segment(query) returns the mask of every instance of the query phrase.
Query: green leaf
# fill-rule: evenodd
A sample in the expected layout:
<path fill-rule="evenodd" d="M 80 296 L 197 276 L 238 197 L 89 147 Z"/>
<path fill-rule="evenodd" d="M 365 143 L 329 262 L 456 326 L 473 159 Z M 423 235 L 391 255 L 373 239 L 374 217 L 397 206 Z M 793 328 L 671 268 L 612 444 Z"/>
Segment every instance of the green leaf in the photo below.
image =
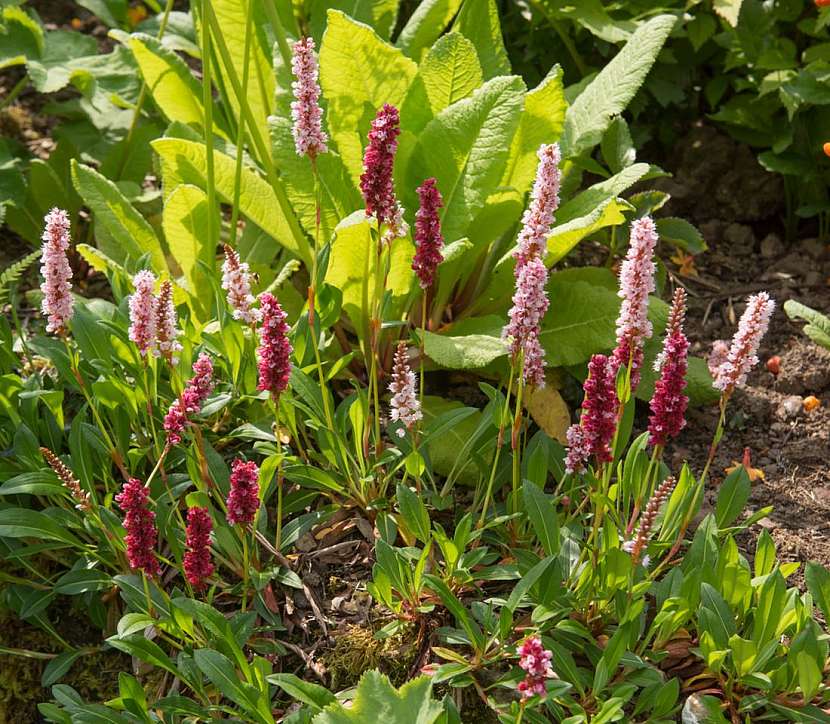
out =
<path fill-rule="evenodd" d="M 484 635 L 481 629 L 462 603 L 441 579 L 432 575 L 427 575 L 426 578 L 429 586 L 441 599 L 444 605 L 464 630 L 469 638 L 475 650 L 481 650 L 484 643 Z"/>
<path fill-rule="evenodd" d="M 114 648 L 147 663 L 164 670 L 181 678 L 182 672 L 178 670 L 174 663 L 158 645 L 140 635 L 132 635 L 125 638 L 114 636 L 107 639 L 107 643 Z"/>
<path fill-rule="evenodd" d="M 485 79 L 490 79 L 496 76 L 507 75 L 512 71 L 502 37 L 499 18 L 495 0 L 465 0 L 452 27 L 453 31 L 459 32 L 473 42 L 478 53 Z"/>
<path fill-rule="evenodd" d="M 329 10 L 327 27 L 322 40 L 319 62 L 321 88 L 328 103 L 327 120 L 331 136 L 356 186 L 362 170 L 363 140 L 377 111 L 385 102 L 400 107 L 408 89 L 417 72 L 417 66 L 398 49 L 383 41 L 369 26 L 356 22 L 338 10 Z"/>
<path fill-rule="evenodd" d="M 749 497 L 751 490 L 751 484 L 747 470 L 743 466 L 739 466 L 730 473 L 723 482 L 719 491 L 715 511 L 716 522 L 719 529 L 729 527 L 737 518 L 743 509 Z"/>
<path fill-rule="evenodd" d="M 630 132 L 627 124 L 621 116 L 616 116 L 602 138 L 601 147 L 602 156 L 612 173 L 618 173 L 623 169 L 633 164 L 636 159 L 636 152 Z"/>
<path fill-rule="evenodd" d="M 210 237 L 208 233 L 210 211 L 206 194 L 200 188 L 187 184 L 175 187 L 167 198 L 163 212 L 162 225 L 170 253 L 186 281 L 185 288 L 197 302 L 197 306 L 201 308 L 210 307 L 213 294 L 213 287 L 204 270 L 199 264 L 200 261 L 209 268 L 214 268 L 216 263 L 216 249 L 209 241 Z M 219 228 L 219 214 L 213 209 L 214 221 L 214 228 Z"/>
<path fill-rule="evenodd" d="M 756 577 L 769 574 L 774 568 L 776 564 L 776 546 L 771 536 L 765 528 L 759 535 L 756 546 L 754 560 L 754 573 Z M 811 564 L 808 562 L 808 571 Z M 830 587 L 827 592 L 830 594 Z"/>
<path fill-rule="evenodd" d="M 398 11 L 399 0 L 311 0 L 310 8 L 312 36 L 319 40 L 326 26 L 327 9 L 339 10 L 354 20 L 372 27 L 381 38 L 388 41 L 396 22 Z"/>
<path fill-rule="evenodd" d="M 330 704 L 336 703 L 337 699 L 330 691 L 321 685 L 306 681 L 292 674 L 281 673 L 268 676 L 268 681 L 280 687 L 288 696 L 313 708 L 315 713 Z"/>
<path fill-rule="evenodd" d="M 659 15 L 640 25 L 622 50 L 597 75 L 568 109 L 561 143 L 564 158 L 569 158 L 579 155 L 599 142 L 614 117 L 622 112 L 640 88 L 676 21 L 675 16 Z"/>
<path fill-rule="evenodd" d="M 204 119 L 204 111 L 201 99 L 201 86 L 185 63 L 177 54 L 163 46 L 157 39 L 141 32 L 129 36 L 125 35 L 118 36 L 132 52 L 154 101 L 168 121 L 176 121 L 202 128 Z"/>
<path fill-rule="evenodd" d="M 535 177 L 538 160 L 537 154 L 540 145 L 555 142 L 561 135 L 568 105 L 565 99 L 561 66 L 555 65 L 538 86 L 526 93 L 524 101 L 524 109 L 511 144 L 505 171 L 500 185 L 510 187 L 523 194 L 529 189 Z"/>
<path fill-rule="evenodd" d="M 41 256 L 42 250 L 37 249 L 13 263 L 8 265 L 0 274 L 0 305 L 7 303 L 9 288 L 18 282 L 26 270 Z"/>
<path fill-rule="evenodd" d="M 806 565 L 805 576 L 806 585 L 816 604 L 822 612 L 826 621 L 830 619 L 830 572 L 823 566 L 818 563 L 809 560 Z"/>
<path fill-rule="evenodd" d="M 8 479 L 0 487 L 0 495 L 15 495 L 20 494 L 43 495 L 60 495 L 66 492 L 53 470 L 45 470 L 25 472 Z"/>
<path fill-rule="evenodd" d="M 438 38 L 456 14 L 463 0 L 422 0 L 412 14 L 396 40 L 396 45 L 408 56 L 419 62 L 422 55 Z"/>
<path fill-rule="evenodd" d="M 707 246 L 699 230 L 686 220 L 674 217 L 664 217 L 659 219 L 655 223 L 660 240 L 673 244 L 692 254 L 697 254 L 706 250 Z"/>
<path fill-rule="evenodd" d="M 406 485 L 399 483 L 397 487 L 396 496 L 401 515 L 407 527 L 419 540 L 425 544 L 430 541 L 430 533 L 431 527 L 429 515 L 421 497 Z"/>
<path fill-rule="evenodd" d="M 560 547 L 560 539 L 558 519 L 553 497 L 548 495 L 535 483 L 526 479 L 523 484 L 523 501 L 529 519 L 546 555 L 553 556 L 558 554 Z"/>
<path fill-rule="evenodd" d="M 44 48 L 44 33 L 39 23 L 27 14 L 21 7 L 3 7 L 0 17 L 0 69 L 23 64 L 30 58 L 39 58 Z"/>
<path fill-rule="evenodd" d="M 243 707 L 247 714 L 253 717 L 254 721 L 270 724 L 274 721 L 270 713 L 266 716 L 258 709 L 256 691 L 252 686 L 241 681 L 233 664 L 228 658 L 219 652 L 211 649 L 197 649 L 193 654 L 196 665 L 227 699 Z"/>
<path fill-rule="evenodd" d="M 442 705 L 432 698 L 432 685 L 429 677 L 421 676 L 411 680 L 396 691 L 386 676 L 377 671 L 371 670 L 363 674 L 355 691 L 351 706 L 347 709 L 341 703 L 332 703 L 312 720 L 313 724 L 356 724 L 371 721 L 385 722 L 397 724 L 434 724 L 442 712 Z"/>
<path fill-rule="evenodd" d="M 110 575 L 103 571 L 96 569 L 81 569 L 69 571 L 59 578 L 55 585 L 55 592 L 67 595 L 77 595 L 84 592 L 101 590 L 113 586 L 113 581 Z"/>
<path fill-rule="evenodd" d="M 80 164 L 74 158 L 71 165 L 73 182 L 76 189 L 86 204 L 94 212 L 96 224 L 100 224 L 112 238 L 115 244 L 105 246 L 104 251 L 118 262 L 123 264 L 128 260 L 135 260 L 148 253 L 153 269 L 158 273 L 166 271 L 167 267 L 161 245 L 153 229 L 140 213 L 127 200 L 114 183 L 90 167 Z"/>
<path fill-rule="evenodd" d="M 784 304 L 784 310 L 790 319 L 801 319 L 809 323 L 804 328 L 805 334 L 815 342 L 821 346 L 830 350 L 830 318 L 813 309 L 802 304 L 794 300 L 787 300 Z"/>
<path fill-rule="evenodd" d="M 487 198 L 502 176 L 511 139 L 518 124 L 524 93 L 524 84 L 518 77 L 500 77 L 487 82 L 472 95 L 445 109 L 426 126 L 419 138 L 407 171 L 407 188 L 413 190 L 427 177 L 434 176 L 444 199 L 442 214 L 442 231 L 447 239 L 457 239 L 466 236 L 467 227 L 484 207 Z M 409 204 L 415 208 L 413 196 Z"/>
<path fill-rule="evenodd" d="M 719 649 L 727 649 L 730 637 L 736 633 L 734 615 L 726 602 L 715 588 L 704 581 L 701 585 L 701 607 L 699 613 L 702 628 L 712 635 Z"/>
<path fill-rule="evenodd" d="M 280 244 L 310 265 L 307 248 L 300 248 L 288 220 L 282 212 L 277 197 L 269 183 L 252 170 L 243 165 L 240 189 L 240 212 Z M 206 147 L 201 143 L 175 138 L 165 137 L 153 141 L 151 145 L 161 158 L 165 196 L 169 195 L 180 184 L 189 184 L 206 189 Z M 235 173 L 235 159 L 214 150 L 214 175 L 217 195 L 224 203 L 232 203 Z"/>
<path fill-rule="evenodd" d="M 36 538 L 59 541 L 73 546 L 82 547 L 81 542 L 64 527 L 52 517 L 38 511 L 21 508 L 7 508 L 0 511 L 0 537 L 19 538 Z"/>
<path fill-rule="evenodd" d="M 713 8 L 718 15 L 723 18 L 733 27 L 737 26 L 743 0 L 713 0 Z"/>
<path fill-rule="evenodd" d="M 45 688 L 49 688 L 63 677 L 68 672 L 72 665 L 80 656 L 84 655 L 84 651 L 80 650 L 70 650 L 62 653 L 48 663 L 44 669 L 41 678 L 41 686 Z"/>
<path fill-rule="evenodd" d="M 441 366 L 450 369 L 469 369 L 480 368 L 507 354 L 509 350 L 505 342 L 500 337 L 478 334 L 472 334 L 461 336 L 447 336 L 426 331 L 424 335 L 424 348 L 426 356 Z"/>

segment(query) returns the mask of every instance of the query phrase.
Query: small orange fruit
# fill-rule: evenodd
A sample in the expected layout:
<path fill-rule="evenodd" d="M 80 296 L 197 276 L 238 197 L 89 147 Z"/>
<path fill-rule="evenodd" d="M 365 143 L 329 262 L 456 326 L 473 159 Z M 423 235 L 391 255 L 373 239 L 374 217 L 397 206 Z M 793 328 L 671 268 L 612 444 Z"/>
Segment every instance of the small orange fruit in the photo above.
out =
<path fill-rule="evenodd" d="M 815 5 L 820 8 L 826 7 L 830 6 L 830 0 L 815 0 Z"/>
<path fill-rule="evenodd" d="M 830 142 L 827 142 L 823 144 L 823 150 L 825 154 L 825 155 L 830 156 Z M 830 3 L 830 0 L 828 0 L 828 3 Z"/>
<path fill-rule="evenodd" d="M 72 18 L 70 23 L 72 28 L 76 30 L 80 30 L 81 29 L 83 25 L 82 21 L 78 18 L 76 17 L 77 18 Z"/>
<path fill-rule="evenodd" d="M 807 413 L 811 412 L 821 406 L 821 402 L 816 396 L 811 395 L 803 399 L 803 408 Z"/>
<path fill-rule="evenodd" d="M 766 365 L 767 369 L 772 375 L 776 376 L 780 373 L 781 365 L 781 359 L 779 355 L 774 355 L 767 360 Z"/>

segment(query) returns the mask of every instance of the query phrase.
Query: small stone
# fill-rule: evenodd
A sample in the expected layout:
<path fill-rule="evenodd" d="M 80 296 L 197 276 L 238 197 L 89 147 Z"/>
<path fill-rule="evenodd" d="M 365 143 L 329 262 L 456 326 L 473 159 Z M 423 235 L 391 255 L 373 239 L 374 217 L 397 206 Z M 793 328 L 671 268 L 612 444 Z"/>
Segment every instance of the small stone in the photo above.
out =
<path fill-rule="evenodd" d="M 821 272 L 814 269 L 810 269 L 804 276 L 804 285 L 812 287 L 821 286 L 823 283 L 823 276 Z"/>
<path fill-rule="evenodd" d="M 763 257 L 768 259 L 776 257 L 784 252 L 784 244 L 778 235 L 774 233 L 769 233 L 762 241 L 760 247 L 761 254 Z"/>
<path fill-rule="evenodd" d="M 799 244 L 800 248 L 810 256 L 816 259 L 822 258 L 826 250 L 825 244 L 820 240 L 816 238 L 809 238 L 811 239 L 802 240 Z"/>
<path fill-rule="evenodd" d="M 797 395 L 792 395 L 785 398 L 778 407 L 777 414 L 785 419 L 791 419 L 797 417 L 802 411 L 802 398 Z"/>
<path fill-rule="evenodd" d="M 755 237 L 751 227 L 743 224 L 734 223 L 730 223 L 724 232 L 724 240 L 728 242 L 730 251 L 735 254 L 742 253 L 750 253 L 753 249 L 755 245 Z"/>

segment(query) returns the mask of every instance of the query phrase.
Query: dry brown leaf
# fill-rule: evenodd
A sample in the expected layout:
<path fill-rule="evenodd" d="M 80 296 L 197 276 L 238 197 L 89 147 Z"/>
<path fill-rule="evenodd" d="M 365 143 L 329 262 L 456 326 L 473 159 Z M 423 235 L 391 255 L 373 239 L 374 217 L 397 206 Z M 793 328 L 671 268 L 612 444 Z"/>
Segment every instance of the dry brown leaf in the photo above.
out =
<path fill-rule="evenodd" d="M 533 419 L 546 434 L 564 444 L 566 443 L 566 432 L 570 424 L 570 413 L 566 403 L 553 385 L 547 384 L 544 388 L 526 391 L 526 407 Z"/>

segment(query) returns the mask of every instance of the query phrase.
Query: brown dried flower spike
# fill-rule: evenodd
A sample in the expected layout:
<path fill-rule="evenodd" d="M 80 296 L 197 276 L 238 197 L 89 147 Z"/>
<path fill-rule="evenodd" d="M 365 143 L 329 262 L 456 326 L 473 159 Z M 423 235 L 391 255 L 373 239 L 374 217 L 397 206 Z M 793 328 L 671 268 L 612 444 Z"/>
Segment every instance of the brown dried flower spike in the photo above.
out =
<path fill-rule="evenodd" d="M 89 494 L 83 490 L 78 480 L 71 471 L 52 451 L 42 446 L 40 450 L 44 458 L 57 475 L 63 485 L 69 492 L 71 496 L 76 502 L 76 509 L 88 512 L 92 509 Z"/>
<path fill-rule="evenodd" d="M 641 518 L 637 533 L 635 537 L 631 553 L 632 560 L 635 564 L 639 561 L 651 535 L 651 531 L 659 511 L 663 503 L 670 495 L 676 484 L 676 479 L 672 476 L 668 476 L 660 485 L 649 500 Z"/>

